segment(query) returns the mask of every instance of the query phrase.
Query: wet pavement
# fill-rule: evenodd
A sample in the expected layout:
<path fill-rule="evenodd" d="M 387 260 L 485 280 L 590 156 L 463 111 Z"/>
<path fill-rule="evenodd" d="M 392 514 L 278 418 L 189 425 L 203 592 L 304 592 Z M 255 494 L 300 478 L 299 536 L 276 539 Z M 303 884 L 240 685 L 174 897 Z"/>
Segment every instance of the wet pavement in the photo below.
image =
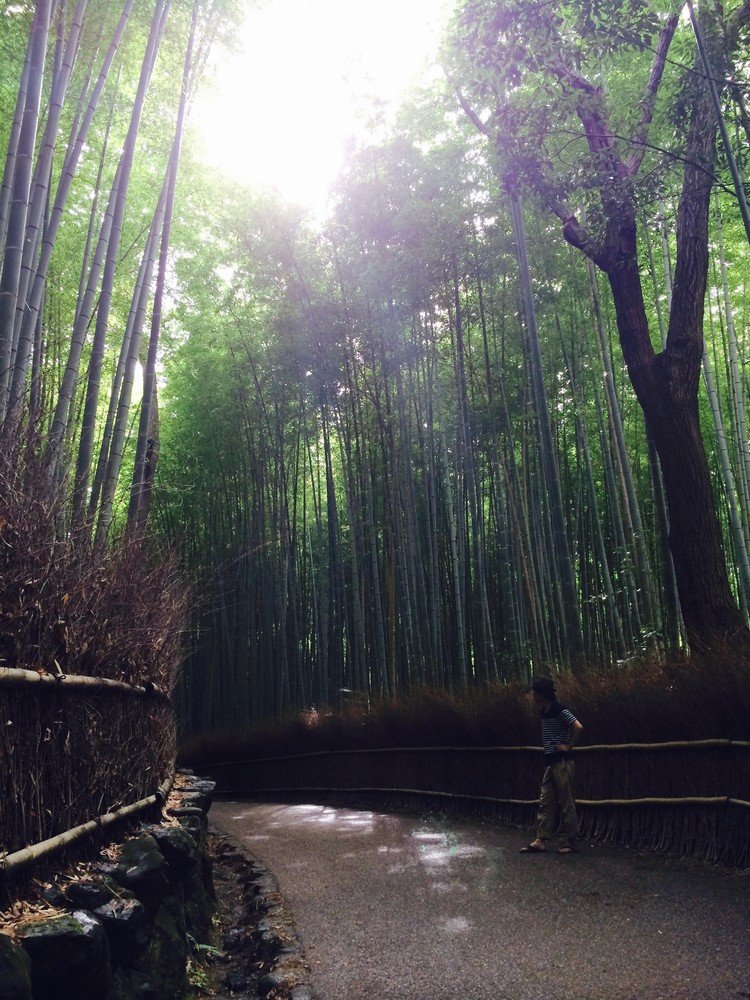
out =
<path fill-rule="evenodd" d="M 273 871 L 294 917 L 313 971 L 312 982 L 318 1000 L 708 1000 L 750 999 L 750 874 L 585 843 L 570 857 L 518 854 L 529 834 L 519 828 L 440 817 L 392 814 L 310 805 L 215 802 L 209 815 L 213 825 L 229 834 Z"/>

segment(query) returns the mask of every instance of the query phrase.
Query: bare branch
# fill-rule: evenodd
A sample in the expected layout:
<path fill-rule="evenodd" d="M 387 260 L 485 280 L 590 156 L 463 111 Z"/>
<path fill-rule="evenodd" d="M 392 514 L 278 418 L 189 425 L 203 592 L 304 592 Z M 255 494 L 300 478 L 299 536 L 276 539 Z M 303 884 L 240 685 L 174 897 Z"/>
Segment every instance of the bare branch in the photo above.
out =
<path fill-rule="evenodd" d="M 489 126 L 480 119 L 478 115 L 468 103 L 464 97 L 460 90 L 456 89 L 456 96 L 463 110 L 478 130 L 492 139 L 493 134 Z"/>

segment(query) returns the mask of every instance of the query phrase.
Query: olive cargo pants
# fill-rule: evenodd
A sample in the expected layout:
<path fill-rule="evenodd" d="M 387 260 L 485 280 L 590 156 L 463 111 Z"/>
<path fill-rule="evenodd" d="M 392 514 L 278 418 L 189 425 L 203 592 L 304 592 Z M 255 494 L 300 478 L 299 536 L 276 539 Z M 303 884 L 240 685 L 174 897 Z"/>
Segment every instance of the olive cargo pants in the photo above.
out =
<path fill-rule="evenodd" d="M 537 818 L 538 822 L 537 837 L 546 840 L 553 836 L 560 824 L 561 834 L 567 839 L 573 839 L 578 836 L 579 826 L 573 789 L 574 765 L 572 761 L 561 760 L 545 768 L 543 777 Z"/>

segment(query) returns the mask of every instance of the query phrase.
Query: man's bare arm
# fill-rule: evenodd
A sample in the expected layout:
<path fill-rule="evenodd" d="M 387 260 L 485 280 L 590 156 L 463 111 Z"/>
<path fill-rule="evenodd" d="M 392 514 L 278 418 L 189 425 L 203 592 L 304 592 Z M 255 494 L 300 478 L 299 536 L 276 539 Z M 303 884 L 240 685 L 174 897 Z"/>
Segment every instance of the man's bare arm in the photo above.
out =
<path fill-rule="evenodd" d="M 569 744 L 558 744 L 556 748 L 558 752 L 565 753 L 571 751 L 578 742 L 580 738 L 583 728 L 582 724 L 576 719 L 571 724 L 571 734 Z"/>

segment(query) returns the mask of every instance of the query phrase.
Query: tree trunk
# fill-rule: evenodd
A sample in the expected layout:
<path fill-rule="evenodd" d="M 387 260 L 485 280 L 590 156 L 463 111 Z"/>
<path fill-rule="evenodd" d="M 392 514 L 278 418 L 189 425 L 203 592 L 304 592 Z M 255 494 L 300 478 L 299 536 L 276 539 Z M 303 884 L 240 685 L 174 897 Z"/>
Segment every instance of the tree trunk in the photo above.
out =
<path fill-rule="evenodd" d="M 649 358 L 648 324 L 635 252 L 635 223 L 631 221 L 632 253 L 624 255 L 607 271 L 616 307 L 618 328 L 629 373 L 660 459 L 669 514 L 670 541 L 683 617 L 690 644 L 697 648 L 747 635 L 746 626 L 730 589 L 718 519 L 716 514 L 708 464 L 700 430 L 697 390 L 702 356 L 702 336 L 680 335 L 674 315 L 690 317 L 685 298 L 698 296 L 702 304 L 705 287 L 705 268 L 701 282 L 700 261 L 684 268 L 682 290 L 675 286 L 667 350 Z M 696 220 L 695 198 L 686 211 Z"/>
<path fill-rule="evenodd" d="M 715 154 L 715 124 L 710 97 L 697 74 L 685 151 L 685 166 L 676 227 L 677 253 L 666 347 L 657 355 L 651 343 L 637 256 L 635 209 L 629 201 L 609 202 L 608 243 L 594 260 L 607 274 L 613 296 L 621 345 L 631 381 L 641 405 L 661 463 L 669 517 L 670 544 L 688 641 L 696 649 L 738 640 L 750 644 L 750 633 L 731 591 L 699 419 L 698 389 L 703 353 L 703 320 L 708 267 L 708 223 Z M 582 246 L 568 223 L 563 232 L 572 244 Z"/>

